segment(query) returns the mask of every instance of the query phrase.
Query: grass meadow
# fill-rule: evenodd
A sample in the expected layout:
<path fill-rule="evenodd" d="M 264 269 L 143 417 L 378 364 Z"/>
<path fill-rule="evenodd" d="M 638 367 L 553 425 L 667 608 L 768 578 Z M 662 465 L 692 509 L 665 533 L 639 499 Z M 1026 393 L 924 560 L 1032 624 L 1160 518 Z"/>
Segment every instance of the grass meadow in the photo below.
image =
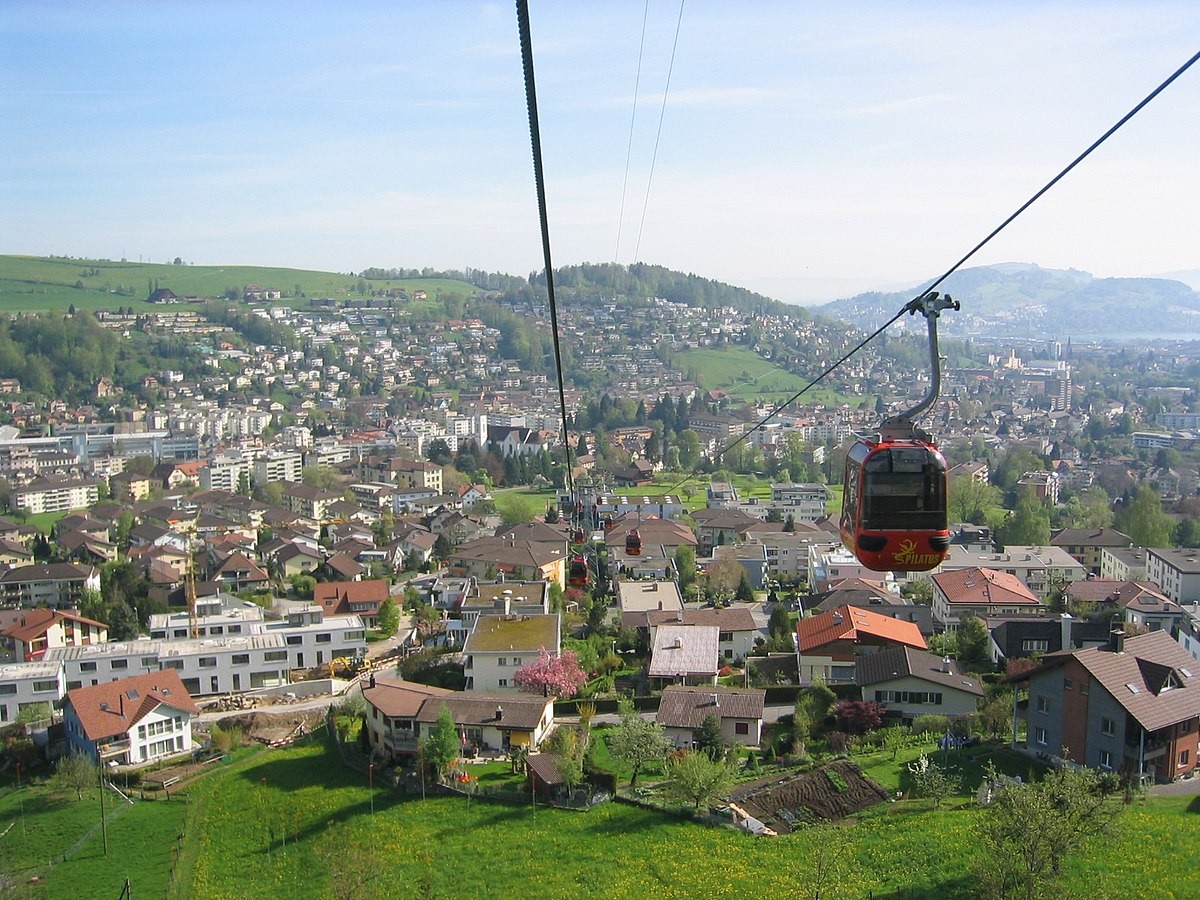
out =
<path fill-rule="evenodd" d="M 341 765 L 334 750 L 318 738 L 288 748 L 252 753 L 189 785 L 182 801 L 108 802 L 109 855 L 103 853 L 95 788 L 80 801 L 37 784 L 0 795 L 0 871 L 5 877 L 4 896 L 61 897 L 118 896 L 127 877 L 135 895 L 182 898 L 462 896 L 519 897 L 535 888 L 541 895 L 587 897 L 807 897 L 838 898 L 967 898 L 975 895 L 970 863 L 977 850 L 974 827 L 981 812 L 965 793 L 936 811 L 920 800 L 879 805 L 846 823 L 817 827 L 775 839 L 756 838 L 613 802 L 580 812 L 438 796 L 408 798 Z M 1200 872 L 1190 862 L 1200 820 L 1200 800 L 1184 797 L 1141 800 L 1124 811 L 1112 836 L 1066 864 L 1057 894 L 1066 898 L 1200 897 Z M 893 762 L 885 752 L 857 758 L 867 771 L 891 790 L 901 787 L 900 768 L 913 751 Z M 494 765 L 479 774 L 507 783 L 506 765 Z M 1005 769 L 1029 764 L 997 752 L 993 756 Z M 969 780 L 979 773 L 976 759 L 964 767 Z"/>
<path fill-rule="evenodd" d="M 719 349 L 700 349 L 683 351 L 676 354 L 673 361 L 683 370 L 693 372 L 699 385 L 706 390 L 723 390 L 737 401 L 777 403 L 787 399 L 805 387 L 816 373 L 806 377 L 789 372 L 746 348 L 730 346 Z M 875 397 L 849 396 L 818 386 L 807 392 L 799 402 L 808 403 L 846 404 L 856 407 L 875 403 Z"/>
<path fill-rule="evenodd" d="M 362 296 L 357 275 L 297 269 L 250 266 L 191 265 L 0 255 L 0 313 L 52 310 L 65 311 L 72 305 L 89 310 L 130 306 L 137 310 L 172 309 L 145 303 L 153 282 L 182 296 L 214 297 L 223 295 L 227 288 L 256 284 L 281 291 L 286 299 L 280 303 L 307 308 L 308 299 L 294 299 L 298 292 L 307 297 L 342 299 Z M 417 279 L 368 280 L 371 289 L 403 287 L 409 291 L 425 290 L 432 304 L 440 291 L 453 292 L 466 297 L 476 292 L 474 286 L 451 279 Z"/>
<path fill-rule="evenodd" d="M 98 789 L 87 790 L 79 801 L 74 792 L 55 794 L 44 784 L 33 784 L 0 796 L 0 869 L 7 884 L 0 891 L 5 896 L 31 896 L 55 898 L 118 897 L 127 877 L 139 896 L 163 896 L 168 887 L 171 863 L 184 820 L 186 803 L 176 801 L 139 801 L 131 806 L 111 791 L 105 796 L 109 853 L 105 855 L 101 831 Z"/>
<path fill-rule="evenodd" d="M 818 886 L 822 897 L 973 897 L 971 860 L 976 850 L 973 828 L 980 811 L 962 797 L 937 812 L 916 801 L 878 806 L 856 822 L 821 827 L 775 839 L 759 839 L 612 802 L 582 813 L 451 797 L 404 799 L 387 788 L 375 788 L 374 813 L 364 776 L 340 767 L 334 752 L 316 741 L 263 755 L 202 780 L 190 789 L 189 823 L 182 856 L 191 878 L 180 878 L 172 897 L 315 896 L 525 896 L 531 889 L 548 896 L 603 897 L 724 897 L 813 896 Z M 1188 865 L 1198 820 L 1190 797 L 1141 802 L 1124 812 L 1112 839 L 1066 865 L 1063 896 L 1100 898 L 1200 896 L 1200 872 Z"/>

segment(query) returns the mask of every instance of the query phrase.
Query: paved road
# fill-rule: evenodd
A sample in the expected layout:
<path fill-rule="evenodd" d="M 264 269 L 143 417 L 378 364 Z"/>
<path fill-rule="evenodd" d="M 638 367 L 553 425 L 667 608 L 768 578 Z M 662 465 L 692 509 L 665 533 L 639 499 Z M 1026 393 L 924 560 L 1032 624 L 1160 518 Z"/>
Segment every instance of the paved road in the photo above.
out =
<path fill-rule="evenodd" d="M 1200 777 L 1192 777 L 1192 778 L 1169 784 L 1151 786 L 1147 792 L 1153 796 L 1200 796 Z"/>

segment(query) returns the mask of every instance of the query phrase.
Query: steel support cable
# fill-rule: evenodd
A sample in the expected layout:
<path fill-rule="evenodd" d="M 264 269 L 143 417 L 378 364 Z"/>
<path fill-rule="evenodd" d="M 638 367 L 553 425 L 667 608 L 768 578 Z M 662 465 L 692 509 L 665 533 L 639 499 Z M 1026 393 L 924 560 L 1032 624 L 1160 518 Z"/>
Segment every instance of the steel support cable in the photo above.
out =
<path fill-rule="evenodd" d="M 906 313 L 914 312 L 922 299 L 941 284 L 1091 154 L 1200 59 L 1199 50 L 1162 82 L 1104 133 L 939 277 L 920 291 L 918 295 L 904 305 L 899 312 L 825 370 L 808 384 L 774 409 L 747 431 L 718 451 L 716 459 L 743 443 L 756 431 L 760 429 L 867 345 Z M 698 473 L 694 472 L 672 488 L 670 493 L 695 478 Z"/>
<path fill-rule="evenodd" d="M 565 453 L 564 484 L 569 492 L 574 493 L 571 450 L 568 429 L 568 421 L 558 320 L 543 173 L 543 165 L 536 99 L 536 92 L 527 0 L 518 0 L 516 2 L 530 131 L 536 191 L 550 315 L 561 419 L 561 431 Z"/>
<path fill-rule="evenodd" d="M 663 98 L 647 184 L 633 261 L 637 263 L 640 253 L 640 245 L 646 217 L 662 130 L 669 91 L 680 31 L 685 0 L 680 0 L 680 4 L 675 34 L 664 91 Z"/>
<path fill-rule="evenodd" d="M 635 86 L 628 141 L 624 175 L 622 189 L 615 250 L 614 255 L 614 262 L 619 262 L 619 253 L 626 196 L 627 192 L 634 134 L 635 128 L 637 103 L 640 86 L 640 78 L 644 54 L 644 44 L 648 14 L 649 0 L 645 0 L 641 36 L 639 44 L 639 52 L 638 63 L 635 78 Z"/>

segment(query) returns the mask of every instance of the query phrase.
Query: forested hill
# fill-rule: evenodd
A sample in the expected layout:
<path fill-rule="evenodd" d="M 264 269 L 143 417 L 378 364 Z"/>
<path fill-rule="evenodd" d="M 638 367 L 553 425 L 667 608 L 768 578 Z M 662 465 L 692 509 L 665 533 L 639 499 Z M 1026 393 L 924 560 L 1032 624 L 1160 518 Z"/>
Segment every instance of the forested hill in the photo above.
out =
<path fill-rule="evenodd" d="M 613 263 L 583 264 L 555 269 L 556 288 L 578 299 L 657 298 L 701 308 L 731 307 L 746 313 L 787 315 L 803 319 L 810 318 L 803 308 L 777 301 L 749 290 L 692 274 L 675 271 L 661 266 L 639 263 L 627 266 Z M 544 287 L 544 274 L 538 273 L 530 277 L 532 282 Z"/>

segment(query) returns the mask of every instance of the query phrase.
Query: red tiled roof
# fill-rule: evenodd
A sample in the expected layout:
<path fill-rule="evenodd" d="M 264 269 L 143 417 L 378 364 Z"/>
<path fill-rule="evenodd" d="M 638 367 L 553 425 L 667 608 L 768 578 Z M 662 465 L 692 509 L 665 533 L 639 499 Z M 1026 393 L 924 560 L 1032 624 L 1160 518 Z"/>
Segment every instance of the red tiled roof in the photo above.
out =
<path fill-rule="evenodd" d="M 1014 575 L 994 569 L 983 567 L 970 568 L 937 574 L 931 577 L 949 603 L 992 604 L 1018 604 L 1041 605 L 1039 599 Z"/>
<path fill-rule="evenodd" d="M 916 624 L 899 620 L 857 607 L 843 606 L 837 609 L 799 620 L 796 625 L 798 646 L 801 653 L 806 653 L 839 640 L 863 641 L 866 637 L 905 645 L 924 650 L 927 645 Z"/>
<path fill-rule="evenodd" d="M 82 724 L 86 737 L 93 741 L 128 732 L 137 722 L 161 704 L 192 714 L 199 714 L 199 710 L 184 687 L 175 669 L 166 669 L 95 686 L 78 688 L 67 693 L 66 700 Z"/>
<path fill-rule="evenodd" d="M 10 637 L 25 643 L 44 634 L 57 622 L 68 620 L 102 629 L 107 629 L 107 624 L 59 610 L 43 609 L 33 609 L 25 613 L 17 623 L 0 633 L 3 637 Z"/>
<path fill-rule="evenodd" d="M 326 612 L 351 613 L 351 604 L 371 603 L 375 609 L 387 599 L 389 591 L 388 581 L 381 579 L 352 582 L 318 582 L 314 588 L 314 603 L 322 604 L 326 608 Z"/>

